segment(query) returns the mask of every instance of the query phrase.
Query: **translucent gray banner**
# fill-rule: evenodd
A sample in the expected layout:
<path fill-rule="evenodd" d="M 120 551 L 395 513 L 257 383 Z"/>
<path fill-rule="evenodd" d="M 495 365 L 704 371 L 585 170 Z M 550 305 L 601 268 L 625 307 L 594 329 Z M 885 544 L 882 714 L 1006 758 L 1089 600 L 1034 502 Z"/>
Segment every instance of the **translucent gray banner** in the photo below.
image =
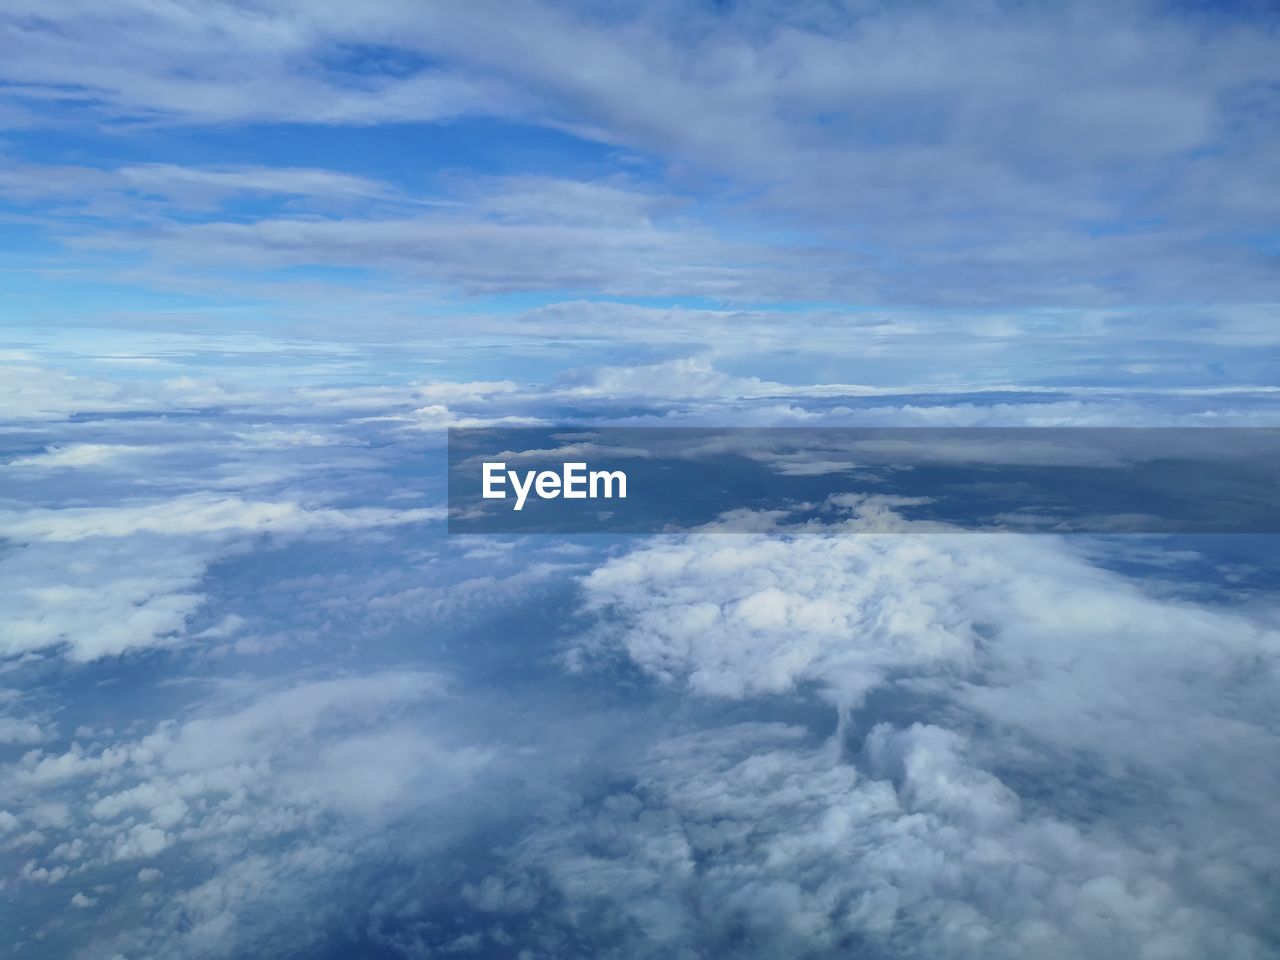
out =
<path fill-rule="evenodd" d="M 1280 533 L 1280 428 L 641 428 L 525 427 L 519 428 L 456 428 L 449 431 L 449 532 L 454 533 L 588 533 L 755 532 L 763 529 L 821 533 L 976 531 L 1111 533 Z"/>

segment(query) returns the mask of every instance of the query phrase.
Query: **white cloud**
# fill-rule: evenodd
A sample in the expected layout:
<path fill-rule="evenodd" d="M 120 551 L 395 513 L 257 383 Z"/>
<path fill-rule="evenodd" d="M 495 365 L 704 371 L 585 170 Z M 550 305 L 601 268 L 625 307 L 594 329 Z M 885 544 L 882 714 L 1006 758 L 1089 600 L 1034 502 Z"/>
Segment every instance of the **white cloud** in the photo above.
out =
<path fill-rule="evenodd" d="M 9 549 L 1 555 L 0 619 L 4 636 L 0 654 L 11 657 L 65 644 L 68 657 L 82 661 L 175 642 L 189 618 L 204 602 L 199 585 L 213 552 L 188 543 L 172 544 L 151 540 L 109 544 L 42 544 Z"/>
<path fill-rule="evenodd" d="M 255 502 L 209 494 L 194 494 L 169 500 L 109 507 L 45 508 L 0 512 L 0 533 L 13 543 L 0 557 L 0 570 L 6 571 L 0 593 L 4 638 L 0 655 L 13 656 L 60 646 L 72 660 L 86 661 L 145 648 L 172 645 L 183 638 L 186 624 L 206 600 L 200 586 L 210 562 L 243 548 L 243 538 L 262 533 L 293 535 L 329 531 L 360 531 L 395 525 L 438 521 L 444 517 L 443 509 L 307 508 L 292 502 Z"/>
<path fill-rule="evenodd" d="M 841 707 L 858 704 L 868 692 L 903 674 L 950 691 L 957 700 L 1045 737 L 1111 752 L 1126 751 L 1125 762 L 1160 762 L 1170 750 L 1177 762 L 1194 762 L 1205 747 L 1176 722 L 1195 714 L 1197 735 L 1215 739 L 1233 729 L 1242 749 L 1258 748 L 1267 738 L 1262 725 L 1249 731 L 1230 692 L 1207 678 L 1231 675 L 1231 663 L 1255 657 L 1280 663 L 1280 632 L 1240 614 L 1147 595 L 1132 582 L 1098 569 L 1058 539 L 1012 535 L 858 533 L 856 525 L 845 536 L 692 536 L 661 540 L 613 559 L 582 579 L 588 609 L 602 614 L 600 627 L 574 655 L 580 659 L 616 647 L 647 671 L 700 693 L 733 697 L 786 692 L 813 683 Z M 1084 703 L 1108 704 L 1104 723 L 1093 726 Z M 1202 679 L 1196 685 L 1184 682 L 1188 670 Z M 970 679 L 952 690 L 951 678 Z"/>
<path fill-rule="evenodd" d="M 547 876 L 568 905 L 566 918 L 611 918 L 602 956 L 658 955 L 695 943 L 720 954 L 749 937 L 753 954 L 825 957 L 851 947 L 894 956 L 934 958 L 1128 956 L 1149 958 L 1254 957 L 1266 950 L 1258 936 L 1238 926 L 1229 906 L 1197 899 L 1170 876 L 1162 851 L 1103 826 L 1087 828 L 1039 810 L 970 758 L 963 737 L 934 725 L 877 726 L 867 732 L 855 756 L 845 759 L 832 744 L 815 744 L 804 729 L 776 724 L 742 724 L 667 740 L 637 766 L 635 788 L 616 792 L 587 815 L 578 813 L 525 839 L 512 875 Z M 546 915 L 548 904 L 498 903 L 497 909 Z"/>
<path fill-rule="evenodd" d="M 118 927 L 111 940 L 126 954 L 226 956 L 275 927 L 274 908 L 313 897 L 373 855 L 393 855 L 395 843 L 381 836 L 402 817 L 449 809 L 495 761 L 490 748 L 458 740 L 446 722 L 447 680 L 439 674 L 407 669 L 282 684 L 229 683 L 198 712 L 181 722 L 163 721 L 149 733 L 90 751 L 75 745 L 65 753 L 34 752 L 5 771 L 4 800 L 32 810 L 47 791 L 63 790 L 72 777 L 82 783 L 60 828 L 73 834 L 83 860 L 75 874 L 92 879 L 119 861 L 144 862 L 182 850 L 183 876 L 165 872 L 170 884 L 163 899 L 143 903 L 146 921 Z M 69 867 L 49 863 L 66 843 L 28 861 L 20 875 L 26 882 L 60 884 L 73 874 Z M 162 873 L 147 864 L 138 870 L 138 882 L 153 883 Z M 19 819 L 8 813 L 0 826 L 17 829 Z M 97 907 L 88 896 L 77 907 Z M 409 849 L 422 849 L 422 843 L 411 839 Z M 269 907 L 263 915 L 252 902 Z"/>
<path fill-rule="evenodd" d="M 920 533 L 878 535 L 851 531 L 843 536 L 686 536 L 649 543 L 610 560 L 583 579 L 587 608 L 600 623 L 569 655 L 580 670 L 618 653 L 660 681 L 705 698 L 798 703 L 816 695 L 838 712 L 834 739 L 813 751 L 767 745 L 802 732 L 741 735 L 766 745 L 737 749 L 732 731 L 658 749 L 634 798 L 617 799 L 589 826 L 565 826 L 535 858 L 577 903 L 592 903 L 610 888 L 645 939 L 659 943 L 726 936 L 740 922 L 791 955 L 828 952 L 849 936 L 868 937 L 894 954 L 941 956 L 1105 955 L 1121 944 L 1125 955 L 1192 958 L 1208 952 L 1249 958 L 1265 951 L 1249 925 L 1267 922 L 1260 859 L 1245 851 L 1280 826 L 1269 798 L 1280 787 L 1279 744 L 1266 707 L 1276 697 L 1280 644 L 1272 610 L 1238 611 L 1145 591 L 1138 583 L 1097 566 L 1063 539 Z M 859 728 L 885 710 L 938 719 L 928 726 Z"/>
<path fill-rule="evenodd" d="M 404 510 L 357 508 L 346 510 L 319 507 L 310 509 L 293 502 L 245 501 L 235 497 L 220 498 L 209 494 L 194 494 L 166 501 L 110 507 L 70 507 L 0 512 L 0 533 L 14 541 L 72 542 L 94 537 L 125 537 L 141 533 L 179 535 L 266 532 L 298 532 L 329 529 L 347 530 L 406 523 L 419 523 L 443 519 L 443 508 L 416 508 Z"/>
<path fill-rule="evenodd" d="M 304 362 L 298 388 L 261 385 L 251 364 L 217 379 L 110 383 L 34 377 L 32 458 L 95 459 L 94 447 L 154 446 L 143 471 L 125 458 L 16 477 L 0 523 L 15 542 L 0 557 L 0 627 L 25 699 L 3 701 L 1 725 L 28 754 L 0 772 L 0 834 L 15 863 L 5 888 L 29 904 L 50 884 L 59 904 L 79 892 L 98 903 L 51 918 L 48 943 L 86 944 L 97 926 L 123 956 L 230 956 L 302 948 L 337 927 L 404 950 L 479 943 L 496 954 L 582 943 L 596 956 L 669 955 L 682 946 L 724 956 L 748 942 L 785 957 L 865 950 L 919 957 L 1039 956 L 1260 957 L 1274 928 L 1266 880 L 1280 826 L 1268 800 L 1279 789 L 1273 724 L 1277 642 L 1269 600 L 1239 609 L 1178 599 L 1167 582 L 1142 588 L 1060 541 L 967 536 L 693 537 L 622 546 L 582 582 L 589 609 L 606 615 L 578 658 L 619 657 L 662 681 L 656 693 L 624 672 L 549 679 L 550 645 L 567 623 L 563 574 L 597 558 L 593 547 L 471 540 L 463 550 L 413 536 L 394 551 L 328 549 L 436 518 L 439 512 L 331 504 L 402 502 L 427 490 L 415 469 L 431 440 L 404 423 L 515 422 L 564 404 L 587 416 L 621 406 L 740 422 L 758 415 L 893 422 L 1003 423 L 1181 417 L 1169 396 L 1021 395 L 991 406 L 811 382 L 797 387 L 703 355 L 627 371 L 611 366 L 547 384 L 408 382 L 333 387 Z M 1267 416 L 1268 393 L 1197 395 L 1201 421 Z M 253 567 L 219 566 L 264 534 L 289 548 Z M 186 641 L 188 627 L 197 641 L 162 657 L 121 664 L 102 657 Z M 257 664 L 213 657 L 239 639 L 274 653 Z M 887 503 L 848 500 L 845 505 L 896 523 Z M 430 671 L 448 657 L 466 671 L 453 686 Z M 112 408 L 148 418 L 55 418 Z M 246 345 L 283 370 L 269 342 Z M 785 717 L 786 724 L 738 724 L 742 716 Z M 429 926 L 446 909 L 464 931 Z M 235 343 L 192 344 L 214 357 Z M 308 631 L 320 636 L 312 648 L 289 645 Z M 293 540 L 326 534 L 325 550 Z"/>
<path fill-rule="evenodd" d="M 863 2 L 848 10 L 741 5 L 728 9 L 639 8 L 613 13 L 561 4 L 414 4 L 398 0 L 356 13 L 292 2 L 262 13 L 222 2 L 196 20 L 138 3 L 106 11 L 71 3 L 10 10 L 11 49 L 2 67 L 13 115 L 30 123 L 83 115 L 164 125 L 288 122 L 355 126 L 480 115 L 532 124 L 630 150 L 728 185 L 723 193 L 754 221 L 804 223 L 810 267 L 782 282 L 735 269 L 743 258 L 690 232 L 594 233 L 462 226 L 459 258 L 430 224 L 359 220 L 343 225 L 274 218 L 159 233 L 176 244 L 203 246 L 222 258 L 244 243 L 266 262 L 334 262 L 348 231 L 350 258 L 387 258 L 389 247 L 405 243 L 442 258 L 440 274 L 462 290 L 499 290 L 553 276 L 608 292 L 637 291 L 647 269 L 655 289 L 693 295 L 806 294 L 805 299 L 951 303 L 1271 302 L 1277 289 L 1265 253 L 1253 240 L 1275 217 L 1267 186 L 1275 140 L 1267 91 L 1277 78 L 1276 40 L 1263 19 L 1246 10 L 1182 13 L 1151 4 L 986 11 L 948 2 L 921 8 Z M 159 165 L 128 168 L 146 187 L 188 195 L 232 189 L 317 191 L 358 199 L 379 188 L 356 175 L 316 170 L 184 170 Z M 546 209 L 631 214 L 633 201 L 617 203 L 604 187 L 564 184 L 544 200 L 494 204 L 501 215 L 545 219 Z M 791 244 L 777 246 L 765 269 L 784 275 Z"/>
<path fill-rule="evenodd" d="M 52 447 L 42 453 L 14 458 L 5 465 L 11 468 L 32 468 L 42 470 L 70 469 L 101 466 L 117 459 L 147 450 L 148 447 L 91 443 L 78 443 Z"/>

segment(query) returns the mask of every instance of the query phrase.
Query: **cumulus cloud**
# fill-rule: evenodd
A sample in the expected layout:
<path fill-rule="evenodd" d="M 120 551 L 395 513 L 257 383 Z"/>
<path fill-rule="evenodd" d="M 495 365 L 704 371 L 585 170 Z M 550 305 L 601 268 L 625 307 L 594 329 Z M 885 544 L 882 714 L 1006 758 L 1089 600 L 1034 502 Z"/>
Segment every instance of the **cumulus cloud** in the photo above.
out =
<path fill-rule="evenodd" d="M 170 645 L 182 637 L 187 622 L 206 599 L 199 586 L 210 563 L 240 548 L 237 539 L 263 533 L 296 535 L 320 531 L 359 531 L 394 525 L 437 521 L 444 517 L 442 508 L 379 509 L 306 509 L 295 503 L 245 502 L 238 499 L 193 495 L 174 500 L 116 507 L 37 509 L 0 517 L 0 533 L 12 543 L 0 557 L 0 569 L 8 570 L 0 595 L 4 600 L 0 621 L 5 627 L 0 653 L 9 656 L 61 646 L 72 659 L 83 661 L 150 647 Z"/>
<path fill-rule="evenodd" d="M 1245 616 L 1149 596 L 1132 582 L 1102 572 L 1064 543 L 1051 538 L 944 534 L 855 534 L 840 536 L 692 536 L 661 541 L 611 560 L 582 579 L 588 609 L 602 615 L 599 630 L 571 655 L 580 659 L 615 647 L 648 672 L 703 694 L 733 697 L 785 692 L 812 684 L 841 707 L 860 704 L 869 692 L 905 674 L 946 689 L 950 680 L 967 678 L 954 694 L 960 701 L 1043 736 L 1125 754 L 1128 762 L 1157 762 L 1164 748 L 1192 763 L 1205 745 L 1188 743 L 1176 723 L 1194 712 L 1198 736 L 1246 736 L 1238 712 L 1256 695 L 1246 682 L 1218 689 L 1207 678 L 1232 676 L 1232 664 L 1260 656 L 1273 665 L 1280 652 L 1280 633 Z M 1079 717 L 1083 701 L 1112 705 L 1105 715 L 1113 733 L 1122 725 L 1130 736 L 1108 738 Z M 1259 746 L 1270 736 L 1257 716 L 1255 729 L 1240 747 Z M 1061 684 L 1064 700 L 1054 704 L 1050 688 Z M 1199 684 L 1183 683 L 1187 670 L 1204 679 Z"/>
<path fill-rule="evenodd" d="M 4 635 L 0 654 L 10 657 L 63 646 L 72 659 L 83 661 L 173 643 L 181 634 L 188 619 L 204 603 L 199 584 L 216 551 L 186 543 L 174 544 L 147 538 L 126 543 L 85 545 L 62 543 L 10 548 L 0 555 L 3 586 L 0 590 L 0 620 Z"/>
<path fill-rule="evenodd" d="M 31 379 L 16 381 L 21 403 L 37 403 L 14 413 L 42 420 L 88 414 L 94 442 L 75 441 L 79 426 L 41 426 L 33 434 L 49 438 L 36 451 L 10 459 L 2 472 L 9 498 L 0 515 L 0 565 L 1 655 L 11 658 L 55 649 L 80 662 L 135 650 L 171 646 L 184 638 L 187 624 L 205 603 L 204 581 L 210 565 L 242 550 L 257 536 L 349 535 L 441 520 L 442 509 L 420 506 L 338 508 L 324 504 L 334 496 L 312 485 L 303 491 L 289 485 L 318 472 L 370 465 L 351 458 L 362 441 L 311 425 L 303 428 L 276 414 L 269 420 L 223 426 L 207 415 L 190 421 L 187 429 L 170 429 L 160 417 L 188 387 L 153 388 L 77 379 L 30 367 Z M 115 420 L 113 415 L 132 409 L 157 415 L 153 421 Z M 29 728 L 15 721 L 12 737 L 27 738 Z M 45 384 L 49 403 L 27 387 Z M 399 396 L 403 407 L 415 402 L 410 388 Z"/>
<path fill-rule="evenodd" d="M 1044 812 L 972 760 L 963 737 L 937 726 L 878 724 L 867 732 L 848 759 L 794 725 L 737 724 L 663 742 L 636 769 L 636 786 L 610 796 L 589 815 L 552 826 L 524 841 L 515 876 L 545 876 L 590 930 L 601 956 L 661 956 L 685 948 L 720 954 L 745 941 L 754 955 L 824 956 L 855 949 L 873 956 L 915 957 L 1132 956 L 1143 957 L 1262 956 L 1266 940 L 1240 926 L 1229 907 L 1195 899 L 1169 877 L 1160 849 L 1147 849 L 1104 825 L 1083 826 Z M 516 903 L 507 912 L 549 909 Z"/>
<path fill-rule="evenodd" d="M 819 954 L 866 939 L 888 955 L 1111 955 L 1116 942 L 1136 956 L 1264 955 L 1269 920 L 1250 838 L 1274 832 L 1276 732 L 1264 705 L 1275 695 L 1280 638 L 1269 619 L 1146 592 L 1138 583 L 1100 568 L 1064 541 L 1039 537 L 867 533 L 832 537 L 682 537 L 649 544 L 612 559 L 583 579 L 586 603 L 600 623 L 569 655 L 580 670 L 616 652 L 654 678 L 704 697 L 765 703 L 780 696 L 799 703 L 815 695 L 837 712 L 829 743 L 786 752 L 767 743 L 802 736 L 797 730 L 749 733 L 764 746 L 734 747 L 735 731 L 702 735 L 714 741 L 676 744 L 651 763 L 642 787 L 608 807 L 591 826 L 567 825 L 536 858 L 576 898 L 595 903 L 606 876 L 615 877 L 637 938 L 656 953 L 664 942 L 722 941 L 741 926 L 776 940 L 778 952 Z M 887 712 L 935 718 L 899 729 L 875 718 Z M 1074 878 L 1025 902 L 1026 889 Z M 1176 873 L 1165 854 L 1176 846 Z"/>
<path fill-rule="evenodd" d="M 199 713 L 180 723 L 164 722 L 139 738 L 86 748 L 75 743 L 64 753 L 33 751 L 7 767 L 4 802 L 34 811 L 42 799 L 74 782 L 82 783 L 59 827 L 74 837 L 74 861 L 60 864 L 72 840 L 54 849 L 48 842 L 21 870 L 26 882 L 60 883 L 65 879 L 110 876 L 114 863 L 146 864 L 176 848 L 183 849 L 184 874 L 201 878 L 151 906 L 146 926 L 127 925 L 117 948 L 191 956 L 225 956 L 235 949 L 238 935 L 270 932 L 270 916 L 256 913 L 248 898 L 261 897 L 279 905 L 336 881 L 333 871 L 357 867 L 372 845 L 384 850 L 377 831 L 407 812 L 445 806 L 487 768 L 492 756 L 484 746 L 458 742 L 442 725 L 433 735 L 418 721 L 448 696 L 445 677 L 421 671 L 403 670 L 271 686 L 240 683 L 226 688 Z M 279 847 L 288 837 L 324 827 L 308 845 Z M 77 893 L 74 906 L 109 911 L 108 902 Z M 132 867 L 141 883 L 160 877 L 157 867 Z M 18 828 L 19 818 L 6 812 L 9 830 Z"/>
<path fill-rule="evenodd" d="M 318 357 L 359 368 L 377 353 L 326 346 L 294 354 L 286 341 L 192 340 L 189 378 L 31 376 L 16 462 L 4 468 L 0 604 L 7 684 L 24 693 L 0 697 L 0 735 L 14 748 L 0 777 L 0 840 L 13 864 L 3 883 L 19 904 L 94 900 L 79 910 L 25 911 L 15 941 L 44 950 L 213 958 L 345 945 L 412 957 L 462 951 L 597 956 L 731 955 L 1034 956 L 1265 957 L 1275 933 L 1267 880 L 1279 826 L 1267 800 L 1279 786 L 1272 709 L 1280 650 L 1261 560 L 1226 561 L 1130 543 L 1107 558 L 1096 543 L 1003 536 L 780 536 L 770 516 L 757 518 L 761 536 L 709 536 L 615 543 L 443 538 L 433 507 L 440 426 L 448 423 L 674 421 L 859 423 L 1267 422 L 1272 395 L 1251 389 L 1153 393 L 983 384 L 908 394 L 826 378 L 747 371 L 726 354 L 684 353 L 627 371 L 608 359 L 528 383 L 506 372 L 453 382 L 406 375 L 340 383 Z M 889 502 L 842 498 L 859 528 L 905 524 Z M 1175 582 L 1180 563 L 1222 574 L 1224 591 Z M 1143 583 L 1111 567 L 1158 561 L 1158 575 Z M 137 352 L 187 350 L 177 335 Z M 116 654 L 160 648 L 164 656 L 116 659 Z M 803 469 L 813 458 L 776 461 L 778 469 Z"/>

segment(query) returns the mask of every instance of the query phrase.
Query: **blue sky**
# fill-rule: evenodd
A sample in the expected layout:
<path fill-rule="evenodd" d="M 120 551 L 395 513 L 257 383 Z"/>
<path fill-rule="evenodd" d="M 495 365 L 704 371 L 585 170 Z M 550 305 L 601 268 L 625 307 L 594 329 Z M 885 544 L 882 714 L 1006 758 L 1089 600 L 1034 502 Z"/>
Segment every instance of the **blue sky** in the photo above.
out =
<path fill-rule="evenodd" d="M 10 0 L 0 17 L 0 956 L 89 960 L 288 958 L 765 958 L 1177 960 L 1277 958 L 1280 631 L 1274 537 L 950 536 L 887 510 L 871 534 L 857 479 L 828 507 L 843 535 L 796 537 L 765 512 L 750 536 L 449 536 L 446 532 L 445 428 L 462 425 L 1277 427 L 1280 26 L 1270 3 L 412 3 Z"/>

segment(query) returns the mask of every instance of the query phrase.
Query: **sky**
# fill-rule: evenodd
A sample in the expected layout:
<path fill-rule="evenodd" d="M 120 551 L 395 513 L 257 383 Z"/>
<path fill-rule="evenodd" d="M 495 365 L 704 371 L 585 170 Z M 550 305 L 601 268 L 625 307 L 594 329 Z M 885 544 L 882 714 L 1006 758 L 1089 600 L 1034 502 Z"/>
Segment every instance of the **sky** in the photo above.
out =
<path fill-rule="evenodd" d="M 463 536 L 446 533 L 445 443 L 448 426 L 1280 427 L 1280 14 L 1267 2 L 421 3 L 7 0 L 0 9 L 0 955 L 21 958 L 869 958 L 1279 958 L 1280 627 L 1274 537 L 953 535 L 898 516 L 894 534 L 867 532 L 855 476 L 830 536 L 795 536 L 763 511 L 751 535 Z"/>

